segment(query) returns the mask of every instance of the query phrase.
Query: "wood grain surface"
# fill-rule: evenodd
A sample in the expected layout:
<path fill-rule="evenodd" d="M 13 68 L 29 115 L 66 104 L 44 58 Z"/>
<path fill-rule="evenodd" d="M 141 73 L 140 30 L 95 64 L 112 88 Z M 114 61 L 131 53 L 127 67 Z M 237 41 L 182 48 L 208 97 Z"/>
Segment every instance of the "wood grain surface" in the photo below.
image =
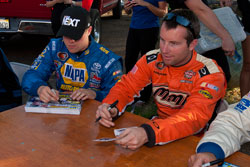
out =
<path fill-rule="evenodd" d="M 176 167 L 187 166 L 187 162 L 190 155 L 194 153 L 199 138 L 194 136 L 189 137 L 161 146 L 155 146 L 151 148 L 144 146 L 135 151 L 124 149 L 112 142 L 101 143 L 92 141 L 95 139 L 105 137 L 114 137 L 113 128 L 106 128 L 95 122 L 95 111 L 100 103 L 93 100 L 84 101 L 82 110 L 80 116 L 68 115 L 26 113 L 23 106 L 18 107 L 7 111 L 0 114 L 0 167 Z M 127 112 L 117 120 L 115 128 L 122 128 L 132 126 L 138 126 L 148 120 L 139 116 Z M 237 152 L 232 156 L 225 160 L 243 167 L 249 166 L 250 156 Z"/>

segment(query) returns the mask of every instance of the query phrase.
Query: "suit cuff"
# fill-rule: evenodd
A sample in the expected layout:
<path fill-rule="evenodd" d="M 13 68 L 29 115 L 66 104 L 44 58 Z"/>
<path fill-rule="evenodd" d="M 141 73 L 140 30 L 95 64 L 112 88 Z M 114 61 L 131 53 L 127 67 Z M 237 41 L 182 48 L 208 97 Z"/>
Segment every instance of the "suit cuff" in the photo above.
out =
<path fill-rule="evenodd" d="M 142 124 L 141 127 L 144 128 L 144 129 L 146 132 L 148 138 L 148 142 L 146 143 L 144 144 L 149 147 L 153 147 L 155 144 L 155 133 L 151 126 L 147 124 Z"/>
<path fill-rule="evenodd" d="M 215 155 L 217 159 L 223 159 L 225 158 L 225 154 L 221 147 L 217 144 L 212 142 L 205 142 L 207 143 L 202 143 L 197 149 L 197 153 L 206 152 L 207 152 L 211 153 Z"/>

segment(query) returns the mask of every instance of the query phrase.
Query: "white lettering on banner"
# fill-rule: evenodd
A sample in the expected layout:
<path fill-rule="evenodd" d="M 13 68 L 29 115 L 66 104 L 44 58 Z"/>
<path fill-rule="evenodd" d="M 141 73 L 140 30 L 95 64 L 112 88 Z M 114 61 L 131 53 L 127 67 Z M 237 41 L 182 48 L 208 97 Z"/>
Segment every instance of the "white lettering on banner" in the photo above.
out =
<path fill-rule="evenodd" d="M 62 25 L 72 26 L 73 27 L 77 27 L 77 26 L 80 21 L 80 19 L 73 19 L 69 17 L 71 16 L 64 16 Z"/>

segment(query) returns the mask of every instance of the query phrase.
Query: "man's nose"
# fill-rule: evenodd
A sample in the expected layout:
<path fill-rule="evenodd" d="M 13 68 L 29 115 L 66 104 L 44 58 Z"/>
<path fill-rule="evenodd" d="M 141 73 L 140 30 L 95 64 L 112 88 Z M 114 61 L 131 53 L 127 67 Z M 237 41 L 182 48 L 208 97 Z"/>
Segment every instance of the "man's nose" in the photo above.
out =
<path fill-rule="evenodd" d="M 162 52 L 167 53 L 171 52 L 170 51 L 170 48 L 168 43 L 166 43 L 164 44 L 162 50 L 163 48 Z"/>
<path fill-rule="evenodd" d="M 73 39 L 68 40 L 71 42 L 69 43 L 74 43 L 76 41 Z"/>

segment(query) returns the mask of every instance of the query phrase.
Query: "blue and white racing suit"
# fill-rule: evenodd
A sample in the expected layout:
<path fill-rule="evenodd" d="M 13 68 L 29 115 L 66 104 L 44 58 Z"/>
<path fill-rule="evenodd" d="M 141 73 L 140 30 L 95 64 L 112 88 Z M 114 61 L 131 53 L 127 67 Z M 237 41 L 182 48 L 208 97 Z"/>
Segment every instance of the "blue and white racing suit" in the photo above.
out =
<path fill-rule="evenodd" d="M 51 39 L 50 43 L 47 46 L 40 55 L 36 58 L 31 67 L 31 69 L 26 72 L 23 78 L 22 87 L 26 93 L 32 96 L 37 96 L 37 90 L 41 85 L 48 86 L 47 82 L 49 78 L 54 71 L 56 72 L 56 78 L 57 82 L 56 86 L 58 90 L 63 91 L 73 91 L 80 88 L 90 89 L 96 91 L 96 100 L 101 101 L 105 98 L 109 91 L 122 76 L 122 58 L 103 46 L 97 43 L 91 37 L 91 42 L 89 46 L 81 55 L 70 53 L 64 43 L 61 37 L 57 39 Z"/>

